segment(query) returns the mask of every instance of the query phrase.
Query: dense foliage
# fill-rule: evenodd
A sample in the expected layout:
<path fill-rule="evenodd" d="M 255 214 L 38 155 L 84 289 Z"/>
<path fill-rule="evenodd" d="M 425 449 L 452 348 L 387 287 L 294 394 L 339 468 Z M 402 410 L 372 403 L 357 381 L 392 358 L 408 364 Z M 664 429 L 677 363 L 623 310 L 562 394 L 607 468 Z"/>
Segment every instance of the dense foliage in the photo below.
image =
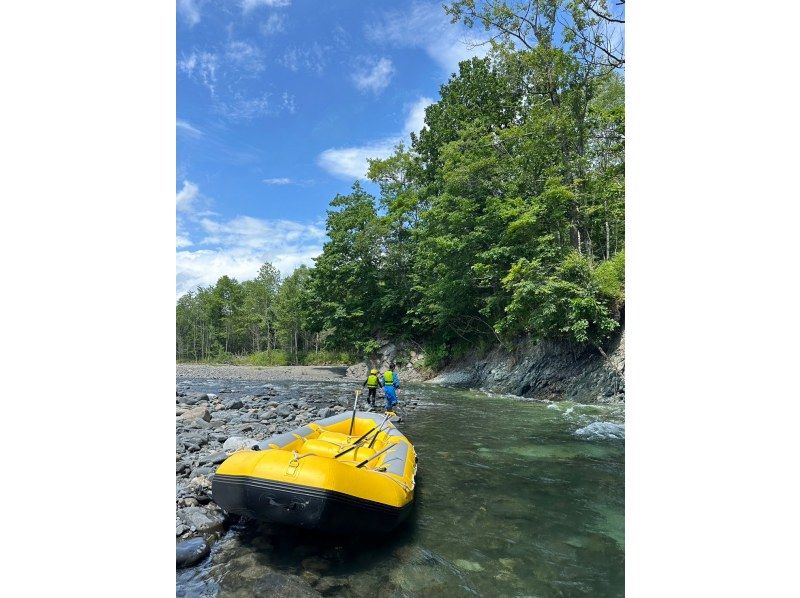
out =
<path fill-rule="evenodd" d="M 223 276 L 213 287 L 182 297 L 178 304 L 178 355 L 200 359 L 218 352 L 254 352 L 280 348 L 297 357 L 319 347 L 346 352 L 370 352 L 377 336 L 413 339 L 427 344 L 430 354 L 445 355 L 460 346 L 504 342 L 525 334 L 543 338 L 560 337 L 600 346 L 619 325 L 624 296 L 624 82 L 619 71 L 624 59 L 612 53 L 602 33 L 613 20 L 601 2 L 476 2 L 465 0 L 450 4 L 447 12 L 471 26 L 480 23 L 495 33 L 489 57 L 467 60 L 441 89 L 439 101 L 426 108 L 425 126 L 408 147 L 399 146 L 390 158 L 371 161 L 368 175 L 381 191 L 375 198 L 356 181 L 350 194 L 333 198 L 327 219 L 328 240 L 313 269 L 301 268 L 281 283 L 273 267 L 265 265 L 257 279 L 239 284 Z M 520 19 L 533 9 L 537 17 L 530 27 Z"/>

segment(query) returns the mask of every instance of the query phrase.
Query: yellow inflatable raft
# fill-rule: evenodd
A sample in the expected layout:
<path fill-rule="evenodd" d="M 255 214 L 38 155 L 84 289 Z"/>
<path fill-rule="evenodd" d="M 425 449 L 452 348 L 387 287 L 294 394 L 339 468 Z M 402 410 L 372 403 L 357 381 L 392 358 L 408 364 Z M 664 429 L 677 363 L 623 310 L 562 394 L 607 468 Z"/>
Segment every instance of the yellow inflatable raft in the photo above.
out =
<path fill-rule="evenodd" d="M 349 411 L 311 423 L 295 430 L 266 439 L 249 450 L 234 453 L 218 467 L 212 482 L 213 500 L 225 510 L 262 520 L 339 533 L 391 530 L 407 517 L 413 503 L 417 457 L 411 442 L 391 423 L 389 415 Z"/>

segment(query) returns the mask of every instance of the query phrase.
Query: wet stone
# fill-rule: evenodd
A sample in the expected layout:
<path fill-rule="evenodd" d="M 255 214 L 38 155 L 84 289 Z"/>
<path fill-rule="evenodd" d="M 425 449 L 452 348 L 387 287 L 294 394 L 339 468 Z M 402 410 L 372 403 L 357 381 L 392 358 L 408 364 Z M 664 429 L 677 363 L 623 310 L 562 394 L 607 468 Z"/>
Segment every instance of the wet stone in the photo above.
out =
<path fill-rule="evenodd" d="M 311 598 L 320 596 L 322 595 L 307 582 L 298 576 L 292 575 L 288 575 L 275 571 L 273 571 L 260 578 L 252 587 L 254 595 L 275 596 L 280 596 L 283 598 Z"/>
<path fill-rule="evenodd" d="M 220 512 L 197 506 L 191 506 L 178 511 L 178 516 L 181 520 L 183 524 L 196 531 L 203 533 L 208 532 L 215 532 L 222 529 L 224 522 L 224 518 Z"/>
<path fill-rule="evenodd" d="M 210 545 L 202 538 L 194 538 L 192 539 L 179 542 L 176 546 L 176 567 L 179 568 L 187 567 L 198 563 L 208 555 L 210 551 Z"/>

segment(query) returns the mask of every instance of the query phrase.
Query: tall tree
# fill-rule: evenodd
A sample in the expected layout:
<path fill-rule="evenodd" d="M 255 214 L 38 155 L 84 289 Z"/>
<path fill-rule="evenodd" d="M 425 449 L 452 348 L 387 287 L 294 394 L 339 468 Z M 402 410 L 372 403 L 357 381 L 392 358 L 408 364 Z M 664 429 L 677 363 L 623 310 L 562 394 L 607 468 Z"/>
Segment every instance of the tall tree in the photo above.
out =
<path fill-rule="evenodd" d="M 337 195 L 331 202 L 326 225 L 329 241 L 323 246 L 323 252 L 316 260 L 313 283 L 315 293 L 319 299 L 325 325 L 331 331 L 330 344 L 337 348 L 364 347 L 380 327 L 380 295 L 383 290 L 380 279 L 379 270 L 381 258 L 381 234 L 382 228 L 377 215 L 374 197 L 363 190 L 360 184 L 355 182 L 349 195 Z"/>

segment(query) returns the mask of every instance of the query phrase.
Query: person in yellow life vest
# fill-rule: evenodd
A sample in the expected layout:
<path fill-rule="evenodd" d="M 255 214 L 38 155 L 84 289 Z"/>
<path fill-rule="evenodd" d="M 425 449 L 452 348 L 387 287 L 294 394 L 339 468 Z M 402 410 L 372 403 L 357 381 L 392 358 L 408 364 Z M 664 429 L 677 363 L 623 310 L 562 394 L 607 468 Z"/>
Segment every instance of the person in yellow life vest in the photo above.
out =
<path fill-rule="evenodd" d="M 368 401 L 370 405 L 374 407 L 376 402 L 376 391 L 379 386 L 383 387 L 383 383 L 378 375 L 378 369 L 372 369 L 369 374 L 362 387 L 366 386 L 368 389 Z"/>
<path fill-rule="evenodd" d="M 391 411 L 398 402 L 396 391 L 400 384 L 399 378 L 395 370 L 395 364 L 391 363 L 388 369 L 383 374 L 383 387 L 386 399 L 386 410 Z"/>

